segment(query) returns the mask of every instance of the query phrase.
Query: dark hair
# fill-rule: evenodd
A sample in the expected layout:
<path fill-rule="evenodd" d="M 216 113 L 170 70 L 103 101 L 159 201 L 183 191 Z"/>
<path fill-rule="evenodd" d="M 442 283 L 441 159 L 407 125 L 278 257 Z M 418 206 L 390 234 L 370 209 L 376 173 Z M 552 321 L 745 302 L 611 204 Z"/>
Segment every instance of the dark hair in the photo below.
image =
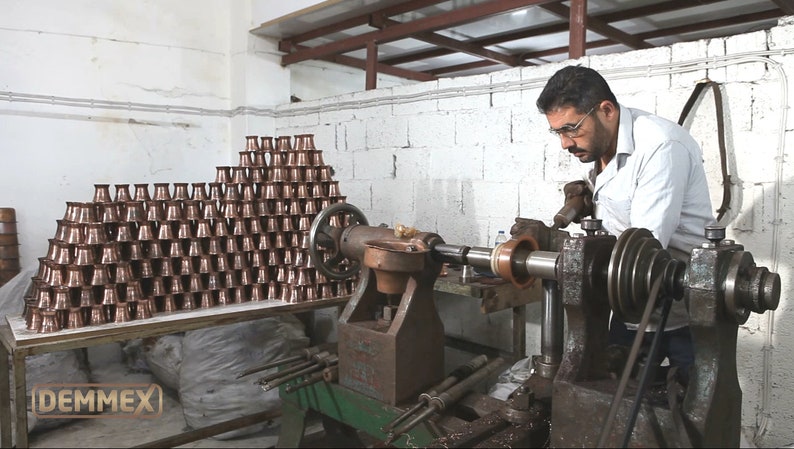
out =
<path fill-rule="evenodd" d="M 584 113 L 605 99 L 617 105 L 617 100 L 606 81 L 597 71 L 580 65 L 563 67 L 551 77 L 536 101 L 536 105 L 541 113 L 547 113 L 561 107 L 574 106 L 579 113 Z"/>

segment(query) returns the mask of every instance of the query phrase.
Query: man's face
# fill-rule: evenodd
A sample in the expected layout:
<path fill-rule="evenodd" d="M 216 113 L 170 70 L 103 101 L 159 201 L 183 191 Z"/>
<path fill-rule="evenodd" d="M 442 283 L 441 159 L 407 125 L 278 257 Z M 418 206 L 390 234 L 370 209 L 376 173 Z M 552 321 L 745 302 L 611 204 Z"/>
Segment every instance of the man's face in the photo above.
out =
<path fill-rule="evenodd" d="M 552 111 L 546 114 L 551 130 L 559 136 L 562 148 L 568 151 L 584 163 L 594 162 L 607 153 L 610 140 L 609 132 L 602 122 L 599 116 L 600 107 L 596 106 L 585 114 L 577 112 L 574 106 L 567 106 Z"/>

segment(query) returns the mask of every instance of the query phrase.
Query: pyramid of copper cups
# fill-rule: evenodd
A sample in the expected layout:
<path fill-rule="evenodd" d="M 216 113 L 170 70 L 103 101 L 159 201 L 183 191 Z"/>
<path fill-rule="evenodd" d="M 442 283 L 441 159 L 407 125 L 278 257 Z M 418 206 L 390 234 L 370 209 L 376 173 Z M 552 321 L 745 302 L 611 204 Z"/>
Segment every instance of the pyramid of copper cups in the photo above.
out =
<path fill-rule="evenodd" d="M 279 301 L 291 303 L 346 296 L 354 289 L 356 279 L 330 280 L 317 270 L 309 255 L 309 232 L 313 220 L 323 208 L 346 200 L 310 133 L 292 136 L 267 137 L 247 136 L 245 150 L 239 152 L 239 165 L 216 167 L 214 182 L 134 184 L 96 184 L 92 202 L 68 202 L 63 219 L 57 220 L 57 229 L 45 257 L 39 258 L 39 268 L 25 297 L 25 315 L 27 329 L 42 333 L 87 326 L 147 319 L 158 313 L 193 310 L 254 301 Z M 331 217 L 337 226 L 344 217 Z M 325 261 L 330 254 L 321 252 Z"/>

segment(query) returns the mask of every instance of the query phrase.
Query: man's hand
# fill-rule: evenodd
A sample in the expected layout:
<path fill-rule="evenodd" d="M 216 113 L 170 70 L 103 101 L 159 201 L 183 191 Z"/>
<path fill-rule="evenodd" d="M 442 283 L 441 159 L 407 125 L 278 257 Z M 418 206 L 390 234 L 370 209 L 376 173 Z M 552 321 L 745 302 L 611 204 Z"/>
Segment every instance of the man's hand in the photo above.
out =
<path fill-rule="evenodd" d="M 560 229 L 567 227 L 572 222 L 579 224 L 581 219 L 593 214 L 592 192 L 584 181 L 573 181 L 566 184 L 563 189 L 565 196 L 565 204 L 554 217 L 554 227 Z"/>

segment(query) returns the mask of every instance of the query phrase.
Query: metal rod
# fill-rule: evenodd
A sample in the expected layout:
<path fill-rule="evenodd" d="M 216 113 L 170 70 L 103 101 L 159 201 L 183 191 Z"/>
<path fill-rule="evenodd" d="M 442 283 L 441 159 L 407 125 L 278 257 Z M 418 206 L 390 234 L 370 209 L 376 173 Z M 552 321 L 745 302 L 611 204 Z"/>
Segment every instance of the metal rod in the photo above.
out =
<path fill-rule="evenodd" d="M 274 361 L 269 362 L 265 364 L 247 369 L 238 375 L 236 379 L 272 368 L 304 359 L 309 360 L 314 355 L 324 351 L 336 352 L 337 343 L 325 343 L 315 346 L 302 349 L 299 354 Z"/>
<path fill-rule="evenodd" d="M 443 381 L 424 393 L 420 394 L 419 401 L 381 429 L 385 433 L 387 433 L 400 423 L 418 411 L 427 404 L 432 397 L 446 390 L 461 379 L 466 377 L 486 364 L 488 359 L 486 355 L 479 355 L 466 364 L 459 367 L 452 371 Z"/>
<path fill-rule="evenodd" d="M 258 379 L 255 383 L 261 384 L 265 383 L 269 381 L 292 373 L 306 368 L 316 363 L 316 362 L 311 360 L 309 361 L 303 362 L 284 369 L 274 373 L 269 374 Z"/>
<path fill-rule="evenodd" d="M 633 431 L 645 391 L 650 378 L 655 371 L 655 359 L 658 352 L 662 337 L 673 301 L 672 297 L 665 297 L 661 314 L 660 322 L 653 338 L 648 358 L 641 374 L 640 382 L 635 396 L 635 400 L 629 415 L 629 419 L 624 432 L 622 447 L 627 447 Z"/>
<path fill-rule="evenodd" d="M 660 276 L 655 279 L 652 285 L 645 309 L 641 320 L 636 331 L 636 335 L 620 380 L 602 429 L 596 447 L 606 447 L 606 441 L 612 428 L 630 376 L 633 366 L 636 361 L 645 332 L 656 303 L 656 299 L 664 278 Z"/>
<path fill-rule="evenodd" d="M 236 379 L 240 379 L 242 377 L 259 372 L 275 367 L 286 364 L 298 361 L 305 359 L 305 356 L 301 355 L 297 355 L 295 356 L 289 357 L 271 362 L 256 367 L 250 368 L 242 372 L 236 376 Z"/>
<path fill-rule="evenodd" d="M 542 303 L 542 314 L 543 318 L 541 330 L 541 357 L 546 364 L 559 364 L 562 358 L 563 346 L 563 313 L 562 302 L 559 296 L 558 284 L 556 280 L 543 279 L 542 284 L 544 295 Z"/>
<path fill-rule="evenodd" d="M 230 431 L 258 424 L 272 420 L 281 416 L 281 410 L 267 411 L 237 418 L 208 426 L 139 445 L 133 448 L 153 448 L 176 447 Z"/>
<path fill-rule="evenodd" d="M 291 393 L 300 389 L 321 381 L 324 379 L 323 374 L 324 376 L 324 371 L 320 371 L 314 373 L 306 379 L 298 383 L 292 385 L 288 385 L 285 389 L 286 393 Z"/>
<path fill-rule="evenodd" d="M 431 398 L 428 407 L 408 422 L 390 434 L 386 441 L 387 445 L 403 434 L 409 431 L 427 419 L 435 413 L 445 409 L 456 402 L 472 389 L 475 385 L 484 379 L 504 363 L 504 359 L 500 357 L 494 359 L 487 364 L 470 375 L 463 380 L 457 383 L 438 395 Z"/>

